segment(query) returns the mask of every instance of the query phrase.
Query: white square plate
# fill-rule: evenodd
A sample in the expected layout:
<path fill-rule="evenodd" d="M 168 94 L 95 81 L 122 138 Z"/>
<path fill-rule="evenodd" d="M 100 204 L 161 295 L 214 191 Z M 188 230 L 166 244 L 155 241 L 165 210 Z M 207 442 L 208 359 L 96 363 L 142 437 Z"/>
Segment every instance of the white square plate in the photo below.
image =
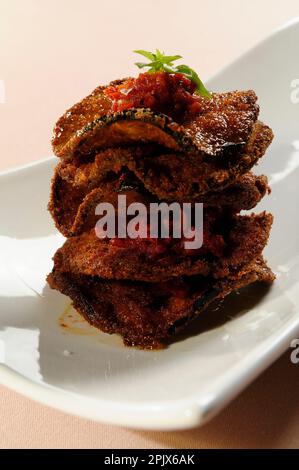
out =
<path fill-rule="evenodd" d="M 224 70 L 208 83 L 209 88 L 216 91 L 253 88 L 258 94 L 262 111 L 262 119 L 273 128 L 276 137 L 265 158 L 255 171 L 269 176 L 273 191 L 258 207 L 274 212 L 275 220 L 269 245 L 266 250 L 266 258 L 279 277 L 270 289 L 257 286 L 246 289 L 242 295 L 233 295 L 217 310 L 203 315 L 189 330 L 189 334 L 179 338 L 165 350 L 153 352 L 124 347 L 119 337 L 106 335 L 85 324 L 69 306 L 68 298 L 49 289 L 45 281 L 46 274 L 51 270 L 51 257 L 63 239 L 55 230 L 46 208 L 49 192 L 49 181 L 56 163 L 55 158 L 2 174 L 0 180 L 0 382 L 30 397 L 68 412 L 109 423 L 147 429 L 176 429 L 193 427 L 211 418 L 281 354 L 299 332 L 298 302 L 299 298 L 299 215 L 296 202 L 299 198 L 299 105 L 291 102 L 292 83 L 299 75 L 298 61 L 299 23 L 295 21 L 280 30 Z M 69 328 L 62 327 L 59 323 L 69 323 Z"/>

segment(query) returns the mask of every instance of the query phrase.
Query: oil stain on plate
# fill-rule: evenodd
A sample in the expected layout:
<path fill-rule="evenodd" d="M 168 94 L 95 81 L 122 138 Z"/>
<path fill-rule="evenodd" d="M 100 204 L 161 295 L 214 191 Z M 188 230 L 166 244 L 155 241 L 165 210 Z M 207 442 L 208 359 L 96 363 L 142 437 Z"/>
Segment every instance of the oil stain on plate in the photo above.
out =
<path fill-rule="evenodd" d="M 71 304 L 68 304 L 58 319 L 59 326 L 61 327 L 64 333 L 68 333 L 79 336 L 88 336 L 94 338 L 102 343 L 108 344 L 112 346 L 124 347 L 121 339 L 119 335 L 114 334 L 112 335 L 105 333 L 89 324 L 73 307 Z"/>

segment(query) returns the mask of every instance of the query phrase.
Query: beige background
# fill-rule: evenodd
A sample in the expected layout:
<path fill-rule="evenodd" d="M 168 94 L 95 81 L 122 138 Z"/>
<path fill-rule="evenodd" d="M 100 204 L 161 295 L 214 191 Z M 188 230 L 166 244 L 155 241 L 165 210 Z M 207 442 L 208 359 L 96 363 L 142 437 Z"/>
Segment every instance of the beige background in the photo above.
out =
<path fill-rule="evenodd" d="M 0 169 L 5 169 L 49 156 L 51 151 L 49 142 L 54 121 L 65 108 L 88 93 L 98 84 L 137 72 L 133 64 L 136 59 L 131 51 L 136 48 L 152 49 L 157 47 L 170 53 L 178 53 L 206 79 L 290 18 L 299 15 L 299 0 L 113 0 L 0 0 Z M 4 388 L 0 388 L 0 448 L 71 447 L 123 448 L 190 447 L 299 447 L 299 366 L 291 365 L 288 352 L 212 422 L 199 429 L 184 432 L 162 433 L 132 431 L 91 422 L 67 415 L 37 404 Z"/>

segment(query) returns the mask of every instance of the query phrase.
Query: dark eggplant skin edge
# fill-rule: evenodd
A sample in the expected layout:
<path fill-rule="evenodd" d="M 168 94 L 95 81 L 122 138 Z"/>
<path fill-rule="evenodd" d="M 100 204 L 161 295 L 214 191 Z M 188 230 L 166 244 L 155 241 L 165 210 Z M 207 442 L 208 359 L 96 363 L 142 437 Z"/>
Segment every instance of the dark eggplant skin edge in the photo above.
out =
<path fill-rule="evenodd" d="M 154 112 L 148 108 L 132 108 L 126 111 L 122 111 L 111 114 L 107 114 L 92 121 L 75 133 L 76 137 L 82 137 L 89 132 L 92 135 L 87 136 L 80 141 L 75 152 L 80 154 L 80 149 L 95 132 L 118 121 L 140 121 L 157 127 L 168 135 L 173 138 L 176 144 L 176 148 L 172 148 L 181 151 L 191 151 L 198 152 L 198 150 L 192 141 L 192 140 L 186 133 L 185 129 L 165 114 Z"/>

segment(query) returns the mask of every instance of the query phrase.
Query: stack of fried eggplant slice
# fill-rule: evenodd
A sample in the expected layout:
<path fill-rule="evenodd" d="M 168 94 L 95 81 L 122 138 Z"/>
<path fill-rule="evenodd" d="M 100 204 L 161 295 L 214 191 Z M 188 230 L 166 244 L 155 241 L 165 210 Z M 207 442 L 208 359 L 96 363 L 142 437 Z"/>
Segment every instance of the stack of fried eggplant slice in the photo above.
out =
<path fill-rule="evenodd" d="M 240 210 L 251 210 L 269 190 L 266 176 L 254 176 L 251 169 L 264 154 L 273 137 L 271 129 L 258 120 L 259 109 L 254 91 L 239 91 L 212 95 L 211 99 L 202 98 L 202 109 L 199 115 L 183 123 L 174 122 L 169 116 L 141 108 L 135 108 L 120 112 L 111 112 L 112 101 L 104 92 L 104 87 L 98 87 L 93 93 L 67 111 L 58 121 L 54 130 L 53 149 L 60 160 L 53 177 L 49 208 L 58 230 L 68 239 L 54 256 L 54 268 L 48 279 L 50 286 L 71 298 L 74 306 L 88 322 L 106 332 L 121 334 L 125 344 L 148 348 L 155 348 L 197 316 L 211 303 L 255 281 L 271 283 L 275 277 L 262 258 L 262 251 L 267 243 L 272 222 L 272 215 L 267 213 L 240 215 Z M 195 250 L 185 250 L 177 239 L 168 240 L 138 239 L 99 239 L 95 232 L 95 208 L 101 202 L 109 202 L 116 205 L 119 194 L 126 194 L 128 203 L 141 202 L 147 206 L 152 202 L 202 202 L 204 206 L 204 240 L 202 248 Z"/>

